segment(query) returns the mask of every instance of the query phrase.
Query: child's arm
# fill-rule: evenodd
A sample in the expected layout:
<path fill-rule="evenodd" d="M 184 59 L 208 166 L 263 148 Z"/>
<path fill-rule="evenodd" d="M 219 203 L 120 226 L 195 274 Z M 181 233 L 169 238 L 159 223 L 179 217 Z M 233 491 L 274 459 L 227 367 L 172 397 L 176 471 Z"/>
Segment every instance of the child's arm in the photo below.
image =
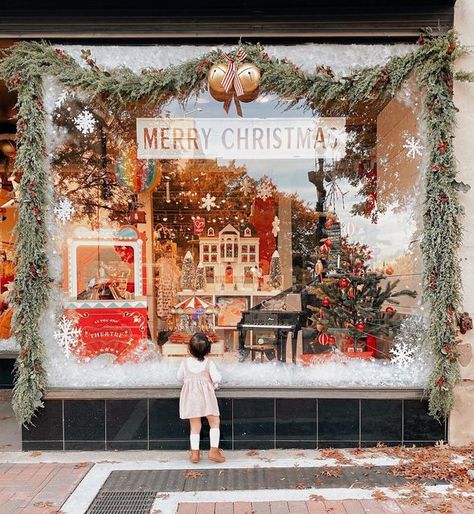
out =
<path fill-rule="evenodd" d="M 185 361 L 183 360 L 180 365 L 177 373 L 177 377 L 178 381 L 183 381 L 184 377 L 184 369 Z"/>
<path fill-rule="evenodd" d="M 210 376 L 215 388 L 217 388 L 222 380 L 222 376 L 218 370 L 214 362 L 213 361 L 209 361 L 209 372 Z"/>

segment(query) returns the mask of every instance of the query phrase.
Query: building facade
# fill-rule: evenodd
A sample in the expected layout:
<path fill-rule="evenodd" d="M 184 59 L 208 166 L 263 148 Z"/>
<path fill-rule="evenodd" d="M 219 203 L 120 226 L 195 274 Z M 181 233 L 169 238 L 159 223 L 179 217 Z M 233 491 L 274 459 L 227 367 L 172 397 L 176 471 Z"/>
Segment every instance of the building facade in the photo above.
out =
<path fill-rule="evenodd" d="M 2 306 L 0 350 L 4 385 L 8 386 L 12 364 L 19 355 L 19 377 L 34 357 L 45 374 L 24 384 L 44 394 L 44 408 L 36 410 L 35 427 L 23 430 L 23 449 L 186 449 L 186 428 L 177 417 L 179 386 L 174 373 L 196 326 L 209 335 L 225 380 L 219 394 L 225 448 L 349 447 L 385 444 L 470 443 L 474 437 L 473 394 L 472 332 L 456 335 L 470 323 L 470 192 L 470 144 L 473 84 L 454 81 L 454 102 L 459 110 L 453 152 L 448 131 L 442 138 L 432 127 L 437 111 L 426 98 L 450 100 L 450 68 L 434 68 L 426 47 L 449 56 L 456 50 L 449 30 L 454 26 L 463 45 L 471 45 L 474 6 L 462 1 L 375 9 L 363 1 L 356 11 L 343 2 L 321 22 L 313 8 L 305 16 L 265 10 L 257 27 L 255 5 L 248 17 L 217 9 L 218 23 L 211 23 L 209 13 L 197 13 L 195 23 L 178 12 L 164 23 L 163 12 L 148 10 L 148 21 L 97 11 L 77 14 L 76 24 L 66 22 L 67 10 L 53 15 L 66 23 L 39 25 L 40 15 L 7 18 L 1 28 L 7 48 L 21 33 L 50 42 L 8 54 L 3 68 L 9 88 L 20 93 L 19 113 L 6 93 L 2 170 Z M 431 260 L 439 234 L 457 233 L 457 221 L 450 217 L 458 197 L 464 208 L 464 242 L 460 249 L 464 302 L 457 305 L 457 258 L 446 252 L 454 266 L 437 268 Z M 27 312 L 32 298 L 22 293 L 22 280 L 30 281 L 37 298 L 48 292 L 38 323 L 39 339 L 23 332 L 13 312 Z M 42 63 L 41 97 L 28 91 L 15 67 L 26 54 Z M 450 173 L 453 159 L 457 161 L 459 195 L 445 188 L 441 173 Z M 438 341 L 441 302 L 448 310 L 448 342 Z M 19 419 L 28 422 L 33 404 L 21 405 L 18 394 L 14 400 Z M 426 86 L 429 73 L 441 79 L 442 95 Z M 37 230 L 28 237 L 12 230 L 16 222 L 20 228 L 36 223 Z M 457 59 L 458 70 L 472 70 L 472 55 Z M 100 39 L 85 29 L 81 15 L 95 22 Z M 33 143 L 46 154 L 37 164 L 30 158 Z M 420 22 L 437 28 L 419 37 Z M 443 285 L 453 284 L 452 308 Z M 32 97 L 41 115 L 25 108 Z M 445 416 L 451 392 L 455 402 L 447 420 Z M 19 119 L 20 135 L 10 131 L 15 118 Z M 29 167 L 39 178 L 28 179 Z"/>

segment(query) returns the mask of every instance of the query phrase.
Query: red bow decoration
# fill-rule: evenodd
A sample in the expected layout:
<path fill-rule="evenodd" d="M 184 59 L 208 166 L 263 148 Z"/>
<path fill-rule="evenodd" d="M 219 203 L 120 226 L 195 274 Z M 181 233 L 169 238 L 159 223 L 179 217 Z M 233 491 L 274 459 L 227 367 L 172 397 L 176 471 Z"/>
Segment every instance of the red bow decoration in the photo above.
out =
<path fill-rule="evenodd" d="M 237 114 L 242 118 L 242 110 L 238 98 L 244 95 L 244 91 L 237 73 L 238 67 L 238 63 L 244 60 L 247 55 L 244 49 L 239 49 L 235 55 L 235 58 L 230 57 L 227 53 L 222 53 L 222 57 L 227 61 L 228 65 L 225 75 L 222 81 L 222 85 L 226 93 L 228 93 L 233 90 L 232 96 L 225 99 L 224 108 L 228 114 L 233 98 L 235 103 Z"/>

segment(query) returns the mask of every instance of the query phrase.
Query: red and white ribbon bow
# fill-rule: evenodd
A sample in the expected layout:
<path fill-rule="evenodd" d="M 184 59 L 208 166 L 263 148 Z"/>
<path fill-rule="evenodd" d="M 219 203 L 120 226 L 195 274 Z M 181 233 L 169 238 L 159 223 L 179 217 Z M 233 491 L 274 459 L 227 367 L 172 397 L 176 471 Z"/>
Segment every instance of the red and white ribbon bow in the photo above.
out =
<path fill-rule="evenodd" d="M 237 73 L 238 66 L 238 62 L 243 61 L 247 55 L 244 49 L 239 49 L 235 56 L 235 58 L 231 58 L 228 54 L 222 52 L 222 57 L 227 61 L 228 65 L 227 70 L 224 77 L 222 81 L 222 86 L 227 94 L 233 87 L 237 97 L 244 95 L 244 91 L 241 83 Z"/>
<path fill-rule="evenodd" d="M 227 61 L 228 65 L 227 69 L 222 81 L 222 85 L 226 93 L 229 93 L 232 89 L 233 94 L 224 101 L 224 110 L 228 113 L 232 102 L 232 98 L 234 98 L 237 114 L 242 117 L 242 111 L 238 97 L 243 96 L 244 94 L 244 90 L 237 73 L 238 67 L 238 63 L 244 60 L 247 55 L 244 49 L 239 49 L 234 58 L 231 58 L 227 53 L 222 53 L 222 57 Z"/>

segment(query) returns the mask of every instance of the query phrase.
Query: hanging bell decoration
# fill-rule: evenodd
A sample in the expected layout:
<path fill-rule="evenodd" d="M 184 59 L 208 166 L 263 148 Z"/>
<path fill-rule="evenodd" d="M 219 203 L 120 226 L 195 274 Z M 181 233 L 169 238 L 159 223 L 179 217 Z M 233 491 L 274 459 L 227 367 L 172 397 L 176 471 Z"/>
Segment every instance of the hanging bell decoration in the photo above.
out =
<path fill-rule="evenodd" d="M 242 109 L 239 101 L 249 102 L 255 99 L 258 95 L 258 87 L 260 80 L 260 71 L 256 66 L 251 63 L 241 63 L 247 56 L 245 49 L 240 49 L 234 54 L 222 53 L 221 57 L 226 61 L 223 63 L 214 64 L 210 69 L 208 73 L 208 81 L 210 94 L 215 99 L 224 103 L 224 110 L 228 113 L 233 99 L 234 101 L 237 114 L 242 117 Z"/>

